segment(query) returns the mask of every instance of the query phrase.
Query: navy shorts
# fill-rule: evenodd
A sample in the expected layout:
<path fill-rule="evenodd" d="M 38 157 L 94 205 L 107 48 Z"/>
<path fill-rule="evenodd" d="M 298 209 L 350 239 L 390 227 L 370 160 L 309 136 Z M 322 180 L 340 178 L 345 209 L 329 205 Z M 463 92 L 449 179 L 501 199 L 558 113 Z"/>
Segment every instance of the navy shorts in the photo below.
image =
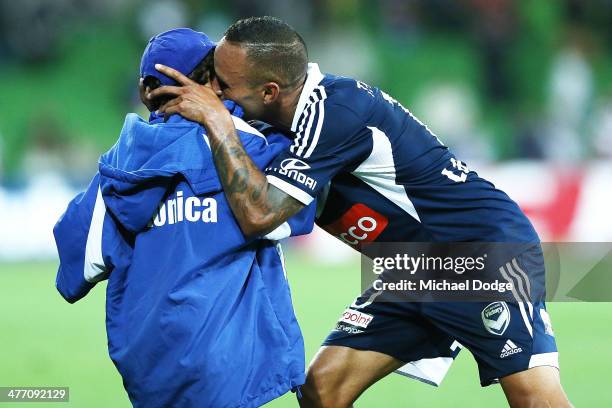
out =
<path fill-rule="evenodd" d="M 538 366 L 553 366 L 558 368 L 558 355 L 551 323 L 543 301 L 532 302 L 519 299 L 515 302 L 376 302 L 376 292 L 371 288 L 360 296 L 344 312 L 323 345 L 345 346 L 356 349 L 381 352 L 406 363 L 398 373 L 435 385 L 439 385 L 457 354 L 464 346 L 472 353 L 478 365 L 481 385 L 485 386 L 498 382 L 499 378 Z M 543 268 L 543 262 L 535 262 L 521 255 L 515 259 L 522 268 Z"/>

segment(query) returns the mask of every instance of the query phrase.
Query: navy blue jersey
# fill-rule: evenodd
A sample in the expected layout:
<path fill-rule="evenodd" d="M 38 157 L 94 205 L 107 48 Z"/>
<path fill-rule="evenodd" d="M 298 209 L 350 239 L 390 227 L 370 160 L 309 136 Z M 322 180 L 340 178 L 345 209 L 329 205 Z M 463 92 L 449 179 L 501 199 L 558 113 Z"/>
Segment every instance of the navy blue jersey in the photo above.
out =
<path fill-rule="evenodd" d="M 317 222 L 350 245 L 359 247 L 361 243 L 373 241 L 433 241 L 456 242 L 476 241 L 499 242 L 539 242 L 538 237 L 531 224 L 514 201 L 459 160 L 430 130 L 399 103 L 381 90 L 350 78 L 321 74 L 316 64 L 310 64 L 307 79 L 296 110 L 291 129 L 295 136 L 292 145 L 277 157 L 266 170 L 268 182 L 305 204 L 321 193 L 326 196 L 324 208 Z"/>

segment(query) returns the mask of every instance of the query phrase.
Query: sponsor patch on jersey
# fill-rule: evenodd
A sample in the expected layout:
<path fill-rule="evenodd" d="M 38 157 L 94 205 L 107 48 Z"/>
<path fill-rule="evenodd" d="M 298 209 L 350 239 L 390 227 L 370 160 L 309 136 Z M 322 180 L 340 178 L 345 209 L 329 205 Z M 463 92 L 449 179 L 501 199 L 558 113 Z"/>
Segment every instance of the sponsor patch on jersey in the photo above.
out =
<path fill-rule="evenodd" d="M 300 159 L 292 158 L 288 158 L 284 160 L 283 160 L 280 165 L 281 169 L 285 171 L 296 170 L 300 171 L 309 169 L 312 167 Z"/>
<path fill-rule="evenodd" d="M 354 205 L 336 221 L 330 224 L 323 226 L 323 229 L 335 236 L 347 244 L 359 249 L 362 244 L 375 241 L 388 225 L 388 218 L 365 205 L 360 203 Z"/>
<path fill-rule="evenodd" d="M 348 308 L 343 312 L 343 313 L 339 321 L 339 323 L 341 322 L 349 324 L 353 326 L 359 326 L 357 327 L 367 328 L 367 327 L 373 319 L 373 316 L 368 314 L 364 313 Z"/>
<path fill-rule="evenodd" d="M 354 326 L 345 324 L 341 322 L 338 322 L 336 326 L 335 330 L 345 332 L 349 334 L 360 334 L 364 332 L 364 331 L 355 327 Z"/>
<path fill-rule="evenodd" d="M 551 320 L 549 315 L 545 309 L 540 309 L 540 315 L 544 324 L 545 332 L 546 334 L 554 337 L 554 332 L 552 326 Z"/>
<path fill-rule="evenodd" d="M 510 322 L 510 312 L 506 302 L 494 302 L 488 305 L 482 310 L 481 315 L 484 326 L 487 331 L 493 334 L 501 336 L 506 330 Z"/>
<path fill-rule="evenodd" d="M 314 191 L 318 182 L 315 179 L 304 174 L 303 171 L 311 169 L 311 166 L 302 160 L 295 158 L 287 158 L 280 163 L 279 168 L 266 168 L 266 172 L 271 171 L 280 174 L 296 181 L 297 182 Z"/>

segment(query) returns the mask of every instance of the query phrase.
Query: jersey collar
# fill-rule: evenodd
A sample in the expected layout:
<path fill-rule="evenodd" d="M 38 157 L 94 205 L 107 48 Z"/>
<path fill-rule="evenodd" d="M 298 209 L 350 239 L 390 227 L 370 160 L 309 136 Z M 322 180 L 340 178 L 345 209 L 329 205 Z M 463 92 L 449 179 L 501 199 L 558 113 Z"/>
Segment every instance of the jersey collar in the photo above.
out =
<path fill-rule="evenodd" d="M 293 119 L 291 127 L 291 131 L 294 132 L 297 130 L 297 125 L 300 117 L 302 113 L 305 108 L 311 93 L 324 77 L 324 76 L 320 71 L 318 64 L 314 63 L 308 63 L 307 77 L 301 93 Z"/>

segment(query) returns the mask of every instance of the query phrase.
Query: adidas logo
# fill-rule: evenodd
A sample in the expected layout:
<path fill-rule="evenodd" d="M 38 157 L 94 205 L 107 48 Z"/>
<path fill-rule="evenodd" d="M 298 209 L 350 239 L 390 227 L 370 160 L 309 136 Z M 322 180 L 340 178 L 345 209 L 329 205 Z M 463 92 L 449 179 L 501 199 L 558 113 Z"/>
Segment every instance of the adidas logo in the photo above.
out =
<path fill-rule="evenodd" d="M 516 346 L 511 340 L 507 340 L 504 346 L 500 355 L 500 358 L 504 358 L 509 356 L 515 354 L 519 353 L 523 351 L 520 347 Z"/>

